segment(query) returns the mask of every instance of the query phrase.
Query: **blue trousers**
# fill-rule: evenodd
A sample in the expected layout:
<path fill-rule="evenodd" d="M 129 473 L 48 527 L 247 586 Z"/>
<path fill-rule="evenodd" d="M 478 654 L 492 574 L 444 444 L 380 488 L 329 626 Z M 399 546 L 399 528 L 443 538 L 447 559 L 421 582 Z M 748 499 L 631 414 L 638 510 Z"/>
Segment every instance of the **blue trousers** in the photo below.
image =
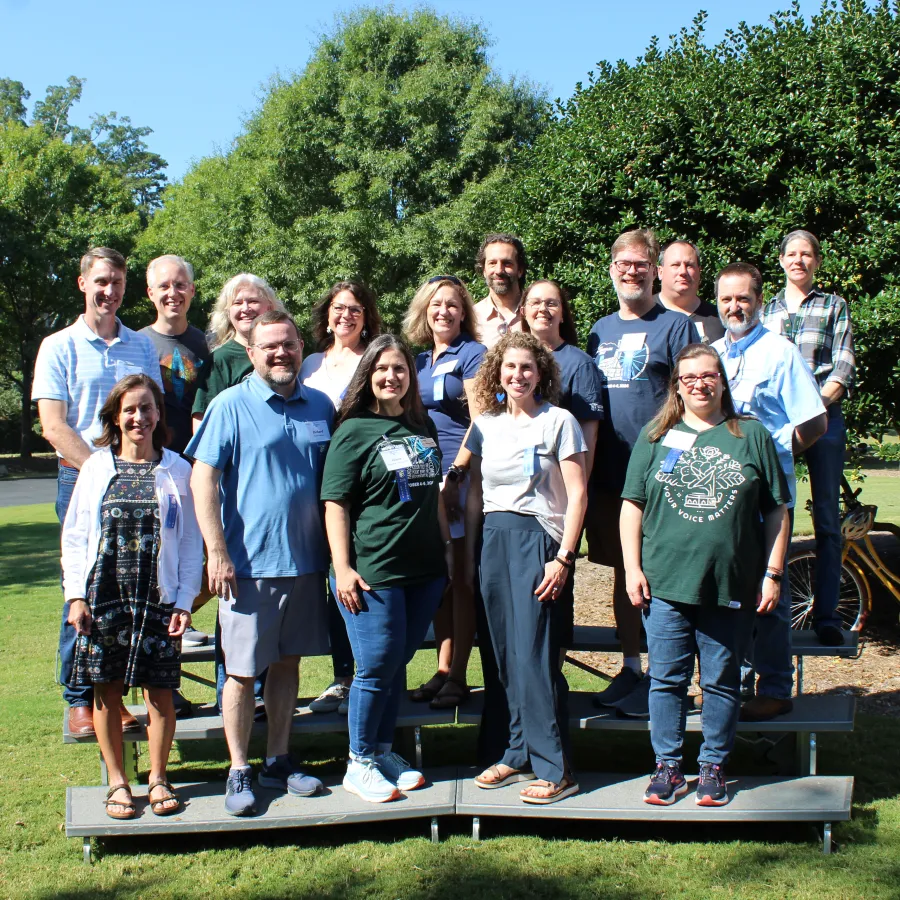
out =
<path fill-rule="evenodd" d="M 697 762 L 725 765 L 733 747 L 740 708 L 740 662 L 751 633 L 753 609 L 733 610 L 726 607 L 693 605 L 668 601 L 654 597 L 643 614 L 648 646 L 651 683 L 649 700 L 651 739 L 657 762 L 681 764 L 686 721 L 688 688 L 693 674 L 695 651 L 700 661 L 700 684 L 703 691 L 703 740 Z"/>
<path fill-rule="evenodd" d="M 421 584 L 399 585 L 362 592 L 362 610 L 355 615 L 339 604 L 357 667 L 349 697 L 348 725 L 351 757 L 370 758 L 393 743 L 400 703 L 406 688 L 406 666 L 420 647 L 441 600 L 448 579 L 441 577 Z M 331 593 L 336 594 L 335 580 L 330 578 Z"/>
<path fill-rule="evenodd" d="M 480 574 L 480 587 L 499 675 L 509 707 L 509 743 L 501 763 L 517 770 L 533 770 L 539 778 L 558 784 L 571 769 L 567 709 L 568 685 L 558 665 L 564 614 L 557 602 L 539 602 L 534 592 L 544 575 L 544 565 L 558 554 L 559 545 L 543 528 L 535 517 L 510 513 L 489 513 L 484 521 Z"/>
<path fill-rule="evenodd" d="M 67 623 L 70 603 L 64 601 L 58 645 L 58 654 L 60 663 L 59 682 L 63 687 L 63 698 L 70 707 L 93 706 L 93 688 L 89 686 L 71 686 L 77 634 L 74 627 Z M 61 527 L 63 525 L 79 471 L 60 462 L 58 466 L 58 484 L 55 510 Z"/>
<path fill-rule="evenodd" d="M 840 489 L 846 445 L 846 429 L 840 404 L 832 404 L 828 409 L 828 426 L 825 434 L 804 453 L 809 472 L 812 497 L 817 559 L 815 594 L 813 606 L 813 628 L 831 625 L 841 627 L 842 623 L 837 611 L 841 573 L 842 544 L 840 514 Z"/>

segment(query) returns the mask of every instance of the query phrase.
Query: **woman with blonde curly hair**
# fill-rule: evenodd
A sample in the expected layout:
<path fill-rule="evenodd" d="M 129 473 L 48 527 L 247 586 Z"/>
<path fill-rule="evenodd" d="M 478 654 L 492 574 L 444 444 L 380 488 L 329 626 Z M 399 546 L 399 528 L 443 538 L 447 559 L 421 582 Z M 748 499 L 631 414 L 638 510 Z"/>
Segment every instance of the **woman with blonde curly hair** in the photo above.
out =
<path fill-rule="evenodd" d="M 531 335 L 510 332 L 489 351 L 475 380 L 475 398 L 483 412 L 473 422 L 466 444 L 472 455 L 466 522 L 468 577 L 473 584 L 476 567 L 492 646 L 509 713 L 508 742 L 502 757 L 474 780 L 484 790 L 539 778 L 520 792 L 523 802 L 548 805 L 577 792 L 568 737 L 567 684 L 559 666 L 562 611 L 558 601 L 576 555 L 586 504 L 585 439 L 573 414 L 556 406 L 560 373 L 552 352 Z M 479 535 L 483 541 L 476 561 Z"/>
<path fill-rule="evenodd" d="M 434 620 L 438 659 L 437 673 L 411 694 L 414 701 L 429 701 L 434 709 L 456 707 L 468 697 L 467 669 L 475 633 L 475 607 L 471 591 L 465 582 L 464 510 L 470 454 L 462 445 L 477 406 L 472 402 L 474 379 L 487 349 L 478 341 L 479 335 L 472 298 L 464 283 L 454 275 L 439 275 L 426 281 L 417 291 L 404 319 L 404 331 L 411 344 L 429 347 L 415 358 L 419 392 L 424 406 L 437 431 L 442 460 L 442 495 L 450 524 L 455 570 L 452 582 Z"/>

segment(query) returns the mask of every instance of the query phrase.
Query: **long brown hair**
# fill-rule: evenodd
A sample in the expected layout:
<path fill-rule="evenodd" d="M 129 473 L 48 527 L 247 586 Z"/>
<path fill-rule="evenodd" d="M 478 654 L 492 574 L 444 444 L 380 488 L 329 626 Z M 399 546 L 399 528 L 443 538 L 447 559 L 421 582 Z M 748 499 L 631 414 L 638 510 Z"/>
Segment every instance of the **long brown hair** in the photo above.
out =
<path fill-rule="evenodd" d="M 328 319 L 331 305 L 336 296 L 344 291 L 348 291 L 359 303 L 363 310 L 363 325 L 360 341 L 364 347 L 381 333 L 382 323 L 374 294 L 366 285 L 353 281 L 341 281 L 334 284 L 322 297 L 311 313 L 311 330 L 319 352 L 323 352 L 334 344 L 334 335 L 328 332 Z"/>
<path fill-rule="evenodd" d="M 736 412 L 723 363 L 717 352 L 708 345 L 700 344 L 692 344 L 682 349 L 677 358 L 670 377 L 668 395 L 657 415 L 651 420 L 648 432 L 649 442 L 657 442 L 673 427 L 684 419 L 684 403 L 678 391 L 680 367 L 682 362 L 704 357 L 714 360 L 723 386 L 721 409 L 729 432 L 736 437 L 743 438 L 743 433 L 740 427 L 740 421 L 743 417 Z"/>
<path fill-rule="evenodd" d="M 533 335 L 522 332 L 509 332 L 486 354 L 475 378 L 474 390 L 475 404 L 483 413 L 495 415 L 505 411 L 507 407 L 503 388 L 500 379 L 500 373 L 505 352 L 510 349 L 518 349 L 530 352 L 534 358 L 541 379 L 533 392 L 554 405 L 558 405 L 561 376 L 559 368 L 552 351 L 547 350 Z M 504 400 L 498 399 L 498 395 L 504 396 Z"/>
<path fill-rule="evenodd" d="M 426 427 L 427 415 L 419 393 L 415 362 L 412 354 L 405 342 L 391 334 L 382 334 L 369 343 L 347 388 L 336 422 L 335 429 L 348 420 L 360 416 L 371 407 L 375 399 L 371 384 L 373 372 L 380 356 L 385 351 L 396 350 L 404 356 L 409 372 L 409 385 L 406 393 L 400 401 L 407 424 L 412 428 L 421 430 Z"/>
<path fill-rule="evenodd" d="M 170 432 L 166 423 L 165 406 L 163 394 L 156 382 L 146 374 L 132 374 L 124 377 L 114 385 L 100 411 L 99 416 L 103 429 L 100 437 L 93 441 L 96 447 L 117 447 L 121 445 L 121 429 L 117 421 L 121 411 L 121 399 L 128 391 L 144 387 L 151 391 L 159 413 L 159 419 L 152 435 L 153 448 L 159 452 L 170 442 Z"/>

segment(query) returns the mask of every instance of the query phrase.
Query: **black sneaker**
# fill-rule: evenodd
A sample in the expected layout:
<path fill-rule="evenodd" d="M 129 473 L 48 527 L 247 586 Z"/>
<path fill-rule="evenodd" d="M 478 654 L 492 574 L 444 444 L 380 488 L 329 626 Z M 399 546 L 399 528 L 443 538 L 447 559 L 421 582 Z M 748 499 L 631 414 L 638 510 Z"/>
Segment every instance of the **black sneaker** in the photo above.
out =
<path fill-rule="evenodd" d="M 730 799 L 728 795 L 724 770 L 721 766 L 704 762 L 700 768 L 700 772 L 697 784 L 695 799 L 696 804 L 702 806 L 722 806 L 728 803 Z"/>
<path fill-rule="evenodd" d="M 677 764 L 671 765 L 661 762 L 657 766 L 643 797 L 644 802 L 654 805 L 671 805 L 681 796 L 687 793 L 688 787 L 686 780 Z"/>

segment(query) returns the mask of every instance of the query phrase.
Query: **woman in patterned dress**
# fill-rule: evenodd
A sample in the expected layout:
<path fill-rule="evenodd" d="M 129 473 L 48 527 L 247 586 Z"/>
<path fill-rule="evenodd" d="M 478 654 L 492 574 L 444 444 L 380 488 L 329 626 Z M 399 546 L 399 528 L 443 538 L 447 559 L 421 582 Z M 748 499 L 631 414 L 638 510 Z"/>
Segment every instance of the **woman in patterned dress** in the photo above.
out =
<path fill-rule="evenodd" d="M 162 447 L 167 437 L 163 398 L 158 386 L 145 375 L 130 375 L 115 384 L 100 413 L 104 433 L 94 442 L 98 448 L 81 469 L 63 529 L 62 554 L 65 599 L 70 602 L 69 621 L 77 630 L 74 677 L 77 684 L 93 684 L 95 693 L 94 725 L 111 784 L 106 800 L 106 814 L 115 819 L 131 819 L 137 814 L 124 768 L 120 700 L 127 688 L 141 685 L 148 713 L 147 729 L 150 754 L 149 804 L 153 813 L 168 816 L 182 807 L 165 774 L 175 728 L 175 715 L 172 696 L 180 681 L 181 636 L 191 623 L 191 605 L 199 590 L 202 570 L 202 541 L 189 489 L 191 466 L 176 454 Z"/>

